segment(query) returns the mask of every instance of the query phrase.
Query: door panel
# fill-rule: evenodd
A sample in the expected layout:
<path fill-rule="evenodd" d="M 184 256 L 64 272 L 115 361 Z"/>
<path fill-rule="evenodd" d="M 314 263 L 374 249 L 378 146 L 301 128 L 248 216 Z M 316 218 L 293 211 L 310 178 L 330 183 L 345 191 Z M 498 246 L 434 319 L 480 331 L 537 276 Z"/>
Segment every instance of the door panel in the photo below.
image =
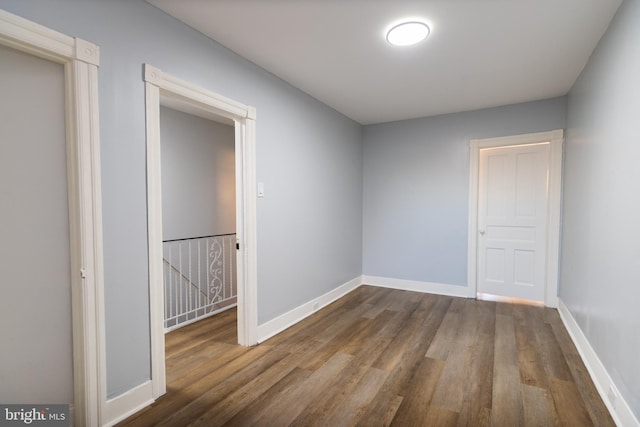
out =
<path fill-rule="evenodd" d="M 0 403 L 73 403 L 72 331 L 69 232 L 65 127 L 64 82 L 64 66 L 0 46 L 0 191 L 0 338 Z"/>
<path fill-rule="evenodd" d="M 495 295 L 543 301 L 545 289 L 546 236 L 547 218 L 547 188 L 549 161 L 549 143 L 485 149 L 480 150 L 479 190 L 478 209 L 478 292 Z"/>

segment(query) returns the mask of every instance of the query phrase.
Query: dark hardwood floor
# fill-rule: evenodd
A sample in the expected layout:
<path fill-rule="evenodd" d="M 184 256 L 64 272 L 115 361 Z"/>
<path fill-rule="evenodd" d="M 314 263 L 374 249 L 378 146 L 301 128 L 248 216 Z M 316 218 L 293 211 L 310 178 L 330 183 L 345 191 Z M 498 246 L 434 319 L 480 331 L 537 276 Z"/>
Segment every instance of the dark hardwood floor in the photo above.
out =
<path fill-rule="evenodd" d="M 236 345 L 236 312 L 232 310 L 166 334 L 168 393 L 149 407 L 118 425 L 128 426 L 320 426 L 614 426 L 556 310 L 539 307 L 482 301 L 363 286 L 273 338 L 255 347 L 245 348 Z"/>

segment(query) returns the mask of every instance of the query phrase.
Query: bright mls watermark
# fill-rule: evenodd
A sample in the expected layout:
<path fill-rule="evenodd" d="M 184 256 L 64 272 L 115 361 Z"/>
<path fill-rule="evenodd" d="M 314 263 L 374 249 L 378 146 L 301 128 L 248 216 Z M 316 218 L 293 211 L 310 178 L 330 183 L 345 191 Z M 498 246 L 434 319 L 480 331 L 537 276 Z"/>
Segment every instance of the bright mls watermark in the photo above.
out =
<path fill-rule="evenodd" d="M 71 425 L 70 423 L 69 404 L 63 404 L 39 405 L 0 404 L 0 427 L 11 426 L 38 426 L 67 427 Z"/>

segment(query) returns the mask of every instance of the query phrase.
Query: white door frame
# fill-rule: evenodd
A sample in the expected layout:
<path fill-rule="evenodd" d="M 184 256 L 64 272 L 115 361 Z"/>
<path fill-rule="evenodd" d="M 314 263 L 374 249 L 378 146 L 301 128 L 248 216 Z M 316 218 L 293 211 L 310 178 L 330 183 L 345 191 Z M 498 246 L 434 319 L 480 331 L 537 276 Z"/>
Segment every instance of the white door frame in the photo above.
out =
<path fill-rule="evenodd" d="M 106 394 L 103 276 L 103 256 L 98 107 L 98 78 L 99 50 L 97 46 L 86 41 L 68 36 L 4 11 L 0 9 L 0 44 L 63 65 L 65 78 L 65 99 L 67 170 L 70 236 L 72 325 L 74 390 L 73 417 L 76 425 L 102 425 L 102 412 Z"/>
<path fill-rule="evenodd" d="M 160 105 L 169 101 L 173 109 L 177 107 L 185 112 L 214 117 L 222 117 L 233 120 L 235 124 L 236 177 L 236 224 L 237 238 L 240 248 L 237 253 L 238 343 L 245 346 L 257 344 L 257 280 L 256 243 L 257 239 L 256 216 L 256 205 L 257 189 L 255 175 L 255 126 L 256 112 L 255 108 L 237 102 L 167 74 L 149 64 L 145 64 L 147 151 L 147 185 L 150 293 L 152 391 L 154 400 L 166 392 L 165 352 L 164 339 L 164 300 L 162 250 L 162 217 L 160 137 Z"/>
<path fill-rule="evenodd" d="M 559 260 L 561 196 L 562 161 L 563 151 L 563 129 L 553 131 L 484 139 L 474 139 L 470 141 L 470 167 L 468 237 L 468 279 L 469 297 L 475 298 L 477 293 L 478 221 L 479 173 L 480 149 L 523 145 L 548 142 L 550 146 L 548 189 L 548 202 L 546 243 L 547 251 L 544 304 L 549 307 L 558 307 L 558 282 Z"/>

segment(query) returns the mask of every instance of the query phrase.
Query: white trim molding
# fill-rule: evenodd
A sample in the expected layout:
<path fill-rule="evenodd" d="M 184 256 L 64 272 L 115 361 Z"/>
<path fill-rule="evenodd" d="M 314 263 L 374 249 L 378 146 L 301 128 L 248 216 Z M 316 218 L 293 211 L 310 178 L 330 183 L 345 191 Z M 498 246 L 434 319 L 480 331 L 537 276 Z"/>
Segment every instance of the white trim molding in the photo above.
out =
<path fill-rule="evenodd" d="M 546 237 L 547 251 L 544 304 L 549 307 L 558 307 L 558 283 L 559 261 L 561 197 L 562 160 L 563 152 L 563 129 L 551 131 L 485 139 L 474 139 L 469 142 L 470 149 L 468 241 L 468 297 L 476 298 L 477 291 L 477 253 L 479 178 L 479 154 L 481 149 L 488 148 L 514 146 L 541 143 L 550 143 L 548 192 L 547 233 Z"/>
<path fill-rule="evenodd" d="M 263 342 L 294 325 L 301 321 L 315 312 L 348 294 L 360 286 L 362 282 L 362 276 L 359 276 L 322 295 L 295 308 L 265 323 L 258 326 L 258 330 L 259 342 Z"/>
<path fill-rule="evenodd" d="M 468 298 L 469 294 L 467 287 L 447 284 L 400 279 L 386 277 L 370 276 L 365 275 L 362 279 L 363 280 L 362 284 L 380 287 L 411 291 L 441 295 Z"/>
<path fill-rule="evenodd" d="M 617 426 L 624 427 L 640 427 L 640 422 L 635 416 L 629 405 L 619 391 L 605 367 L 592 347 L 570 311 L 561 299 L 559 299 L 558 308 L 559 314 L 591 377 L 597 390 L 615 422 Z M 610 393 L 614 397 L 613 402 L 610 397 Z"/>
<path fill-rule="evenodd" d="M 106 401 L 105 404 L 103 420 L 103 426 L 112 426 L 134 414 L 145 407 L 151 404 L 154 400 L 152 395 L 153 389 L 151 381 L 147 381 L 120 395 Z"/>
<path fill-rule="evenodd" d="M 256 209 L 257 189 L 256 179 L 255 128 L 256 112 L 255 108 L 237 102 L 168 74 L 153 66 L 145 63 L 144 74 L 146 93 L 148 231 L 149 257 L 152 390 L 154 400 L 166 392 L 165 352 L 164 343 L 164 300 L 162 254 L 162 219 L 160 131 L 160 106 L 165 105 L 193 114 L 219 121 L 235 123 L 236 160 L 236 231 L 239 248 L 237 252 L 238 314 L 238 343 L 245 346 L 257 344 L 257 230 Z"/>
<path fill-rule="evenodd" d="M 67 163 L 67 175 L 70 234 L 72 325 L 73 347 L 74 399 L 74 425 L 102 425 L 102 412 L 106 394 L 104 316 L 102 221 L 98 105 L 98 78 L 99 48 L 90 42 L 68 36 L 7 12 L 0 9 L 0 44 L 63 65 L 65 76 L 65 100 Z"/>

